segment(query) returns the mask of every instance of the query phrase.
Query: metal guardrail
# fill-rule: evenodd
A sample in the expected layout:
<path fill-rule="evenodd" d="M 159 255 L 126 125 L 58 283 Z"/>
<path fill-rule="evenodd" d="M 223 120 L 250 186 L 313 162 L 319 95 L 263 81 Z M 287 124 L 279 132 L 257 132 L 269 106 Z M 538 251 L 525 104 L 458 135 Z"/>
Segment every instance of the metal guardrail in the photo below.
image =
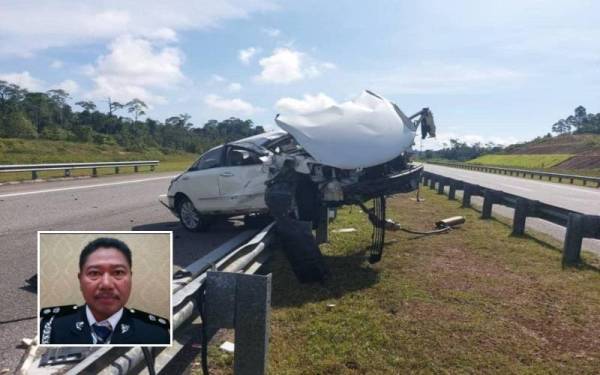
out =
<path fill-rule="evenodd" d="M 134 172 L 138 172 L 140 166 L 149 166 L 152 172 L 159 163 L 156 159 L 151 161 L 133 161 L 111 162 L 97 162 L 75 163 L 62 163 L 40 164 L 3 165 L 0 165 L 0 173 L 15 172 L 31 172 L 33 181 L 38 178 L 38 172 L 43 171 L 64 170 L 64 176 L 69 178 L 72 170 L 81 169 L 92 169 L 92 176 L 97 177 L 97 168 L 115 168 L 115 173 L 118 174 L 120 167 L 134 167 Z"/>
<path fill-rule="evenodd" d="M 551 182 L 553 177 L 554 178 L 561 182 L 568 179 L 571 185 L 576 180 L 582 181 L 583 185 L 587 186 L 587 182 L 596 183 L 596 187 L 600 187 L 600 177 L 596 177 L 565 174 L 541 171 L 522 169 L 507 168 L 481 165 L 464 163 L 452 163 L 432 161 L 427 161 L 427 163 L 458 168 L 506 175 L 527 177 L 529 175 L 531 179 L 537 176 L 540 181 L 543 177 L 547 177 Z"/>
<path fill-rule="evenodd" d="M 197 332 L 200 328 L 196 323 L 199 316 L 197 296 L 206 280 L 208 271 L 217 271 L 253 274 L 269 259 L 270 253 L 266 251 L 273 240 L 274 222 L 258 231 L 245 231 L 220 246 L 205 256 L 183 269 L 175 273 L 172 287 L 173 317 L 171 326 L 173 331 L 173 346 L 164 348 L 154 348 L 154 371 L 157 373 L 166 367 L 174 358 L 193 338 L 193 331 Z M 69 369 L 65 366 L 46 366 L 45 373 L 31 354 L 22 369 L 21 373 L 49 374 L 58 373 L 64 373 L 71 375 L 82 373 L 110 374 L 149 373 L 144 367 L 144 354 L 141 346 L 134 347 L 109 347 L 97 348 L 82 361 Z"/>
<path fill-rule="evenodd" d="M 486 219 L 491 218 L 492 209 L 494 204 L 500 204 L 514 209 L 512 234 L 517 235 L 524 235 L 526 217 L 536 217 L 567 228 L 563 248 L 563 265 L 573 265 L 581 262 L 581 247 L 583 238 L 593 238 L 600 239 L 600 216 L 584 214 L 501 191 L 483 187 L 430 172 L 423 172 L 422 179 L 424 185 L 428 185 L 431 189 L 435 189 L 437 184 L 437 194 L 444 194 L 446 185 L 449 187 L 448 194 L 448 199 L 455 199 L 456 190 L 463 190 L 462 207 L 470 207 L 472 196 L 483 196 L 483 204 L 481 218 Z"/>

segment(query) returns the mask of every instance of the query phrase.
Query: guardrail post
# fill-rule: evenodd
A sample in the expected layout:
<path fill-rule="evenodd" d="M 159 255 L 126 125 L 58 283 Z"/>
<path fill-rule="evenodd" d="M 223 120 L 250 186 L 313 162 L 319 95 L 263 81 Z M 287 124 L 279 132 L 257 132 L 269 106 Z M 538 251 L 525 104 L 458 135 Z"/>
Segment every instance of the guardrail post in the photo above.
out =
<path fill-rule="evenodd" d="M 464 183 L 462 205 L 463 208 L 467 208 L 471 206 L 471 196 L 473 188 L 473 185 L 466 183 Z"/>
<path fill-rule="evenodd" d="M 564 243 L 562 263 L 567 266 L 577 264 L 581 262 L 580 254 L 584 231 L 584 215 L 576 213 L 569 213 L 568 221 Z"/>
<path fill-rule="evenodd" d="M 115 174 L 119 174 L 119 167 L 115 167 Z"/>
<path fill-rule="evenodd" d="M 457 187 L 459 187 L 460 182 L 459 182 L 455 180 L 450 180 L 449 187 L 448 199 L 450 200 L 454 200 L 455 199 L 456 191 Z"/>
<path fill-rule="evenodd" d="M 93 168 L 92 171 L 92 175 L 93 177 L 97 177 L 97 168 Z"/>
<path fill-rule="evenodd" d="M 432 191 L 435 187 L 435 183 L 436 181 L 439 177 L 436 175 L 432 175 L 430 178 L 429 185 L 429 187 Z"/>
<path fill-rule="evenodd" d="M 492 215 L 492 212 L 493 204 L 497 202 L 500 192 L 495 191 L 486 189 L 484 193 L 484 199 L 481 218 L 484 219 L 490 219 Z"/>
<path fill-rule="evenodd" d="M 136 164 L 134 167 L 134 173 L 137 173 L 138 171 L 138 167 Z"/>
<path fill-rule="evenodd" d="M 266 374 L 269 330 L 269 321 L 271 298 L 271 275 L 263 276 L 221 272 L 208 272 L 206 282 L 206 323 L 208 332 L 214 332 L 220 328 L 235 328 L 234 374 Z"/>
<path fill-rule="evenodd" d="M 37 171 L 33 170 L 32 171 L 32 180 L 37 180 L 38 178 Z"/>
<path fill-rule="evenodd" d="M 155 169 L 155 165 L 151 165 L 150 168 L 151 171 L 154 171 Z"/>
<path fill-rule="evenodd" d="M 443 194 L 444 192 L 445 183 L 446 185 L 447 183 L 447 178 L 441 177 L 438 180 L 438 184 L 437 193 L 439 194 Z"/>
<path fill-rule="evenodd" d="M 64 177 L 69 177 L 71 174 L 71 170 L 69 169 L 65 169 L 64 172 Z"/>
<path fill-rule="evenodd" d="M 523 198 L 519 198 L 516 200 L 513 219 L 513 224 L 512 235 L 523 235 L 525 231 L 525 226 L 529 207 L 529 203 L 528 199 Z"/>

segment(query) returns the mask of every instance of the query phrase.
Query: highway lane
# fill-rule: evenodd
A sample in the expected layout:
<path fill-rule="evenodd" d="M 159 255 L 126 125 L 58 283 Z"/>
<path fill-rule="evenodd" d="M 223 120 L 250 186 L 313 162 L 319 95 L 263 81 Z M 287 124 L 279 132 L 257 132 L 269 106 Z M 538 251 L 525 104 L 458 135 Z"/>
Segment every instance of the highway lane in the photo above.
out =
<path fill-rule="evenodd" d="M 170 212 L 158 202 L 158 196 L 166 193 L 169 182 L 174 173 L 137 174 L 44 183 L 31 183 L 0 186 L 0 293 L 3 297 L 0 313 L 0 321 L 4 322 L 36 316 L 37 298 L 35 292 L 27 289 L 25 280 L 37 272 L 37 230 L 92 230 L 96 231 L 127 230 L 174 230 L 174 269 L 185 266 L 233 236 L 240 230 L 237 222 L 225 222 L 217 224 L 209 233 L 191 233 L 184 230 Z M 36 319 L 0 324 L 0 370 L 7 368 L 13 372 L 23 351 L 15 348 L 23 337 L 33 337 L 36 333 Z"/>
<path fill-rule="evenodd" d="M 555 183 L 544 182 L 537 180 L 481 172 L 471 171 L 455 168 L 426 164 L 425 170 L 434 173 L 513 194 L 586 214 L 600 215 L 600 189 Z M 565 231 L 563 227 L 535 218 L 527 218 L 527 227 L 550 235 L 563 242 Z M 600 255 L 600 240 L 584 239 L 583 248 L 591 251 Z M 514 210 L 502 206 L 494 205 L 493 213 L 512 218 Z M 482 199 L 473 197 L 475 204 Z"/>

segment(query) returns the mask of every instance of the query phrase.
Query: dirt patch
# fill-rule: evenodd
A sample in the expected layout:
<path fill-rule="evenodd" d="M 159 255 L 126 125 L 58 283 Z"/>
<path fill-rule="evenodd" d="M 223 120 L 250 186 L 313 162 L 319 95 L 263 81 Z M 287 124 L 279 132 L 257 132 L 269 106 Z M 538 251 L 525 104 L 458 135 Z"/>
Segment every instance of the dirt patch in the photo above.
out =
<path fill-rule="evenodd" d="M 557 165 L 553 168 L 566 169 L 600 169 L 600 150 L 592 150 L 587 152 L 580 155 L 575 156 Z"/>

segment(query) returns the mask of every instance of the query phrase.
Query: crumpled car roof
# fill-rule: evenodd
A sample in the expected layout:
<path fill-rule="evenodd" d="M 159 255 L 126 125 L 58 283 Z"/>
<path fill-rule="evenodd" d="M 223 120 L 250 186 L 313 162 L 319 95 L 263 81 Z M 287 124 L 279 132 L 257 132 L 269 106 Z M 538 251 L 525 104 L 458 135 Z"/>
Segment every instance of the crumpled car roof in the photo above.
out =
<path fill-rule="evenodd" d="M 384 98 L 369 91 L 364 91 L 361 95 L 351 101 L 332 106 L 323 110 L 311 113 L 299 115 L 279 115 L 275 120 L 277 125 L 288 133 L 319 163 L 343 169 L 354 169 L 368 167 L 384 163 L 393 159 L 408 149 L 413 145 L 416 132 L 416 127 L 397 106 Z"/>

